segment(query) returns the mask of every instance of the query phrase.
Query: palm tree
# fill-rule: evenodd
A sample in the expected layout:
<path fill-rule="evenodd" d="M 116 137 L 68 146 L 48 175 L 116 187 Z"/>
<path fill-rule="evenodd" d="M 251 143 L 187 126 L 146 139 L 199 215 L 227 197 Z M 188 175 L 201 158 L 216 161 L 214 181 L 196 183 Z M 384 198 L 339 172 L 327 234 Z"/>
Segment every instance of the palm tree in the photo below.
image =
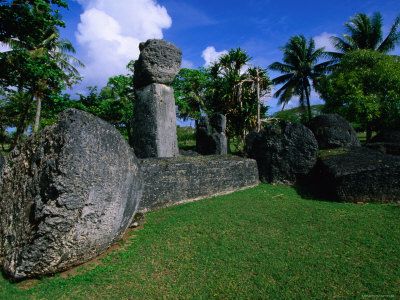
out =
<path fill-rule="evenodd" d="M 270 85 L 271 83 L 266 71 L 266 70 L 263 69 L 258 67 L 248 68 L 248 74 L 247 76 L 249 81 L 251 82 L 253 91 L 256 93 L 257 101 L 257 131 L 261 131 L 261 103 L 260 101 L 261 97 L 266 95 L 270 90 Z"/>
<path fill-rule="evenodd" d="M 387 53 L 394 49 L 400 42 L 400 33 L 399 29 L 400 23 L 400 16 L 397 17 L 391 27 L 388 34 L 384 39 L 382 30 L 383 24 L 383 19 L 381 13 L 375 13 L 370 17 L 363 13 L 358 13 L 345 24 L 345 27 L 348 33 L 343 35 L 343 37 L 331 37 L 333 43 L 335 47 L 340 53 L 329 53 L 335 58 L 340 58 L 345 53 L 356 50 L 363 49 L 379 51 L 383 53 Z"/>
<path fill-rule="evenodd" d="M 274 97 L 279 98 L 279 102 L 283 107 L 295 96 L 299 96 L 300 106 L 304 109 L 307 105 L 308 113 L 308 118 L 311 119 L 312 115 L 311 111 L 310 98 L 311 89 L 321 77 L 327 73 L 328 69 L 332 62 L 330 61 L 319 63 L 320 59 L 326 55 L 324 48 L 320 48 L 316 49 L 314 40 L 312 38 L 308 41 L 304 36 L 300 35 L 291 38 L 287 44 L 283 47 L 283 63 L 279 62 L 275 62 L 269 66 L 269 70 L 277 71 L 284 74 L 272 80 L 273 84 L 277 85 L 284 84 L 274 93 Z"/>
<path fill-rule="evenodd" d="M 30 89 L 32 96 L 36 102 L 36 113 L 33 128 L 33 132 L 37 132 L 39 128 L 41 112 L 42 102 L 46 92 L 52 88 L 50 82 L 54 81 L 55 72 L 58 76 L 57 81 L 62 83 L 69 87 L 76 83 L 80 78 L 78 67 L 84 67 L 83 63 L 68 53 L 75 53 L 75 49 L 68 40 L 60 39 L 58 32 L 53 32 L 42 41 L 36 44 L 34 43 L 27 45 L 17 39 L 9 39 L 5 41 L 12 49 L 3 54 L 9 57 L 9 61 L 13 61 L 14 59 L 19 57 L 20 54 L 25 53 L 31 64 L 36 64 L 39 75 L 31 77 L 32 83 Z M 18 65 L 17 58 L 15 64 Z"/>
<path fill-rule="evenodd" d="M 84 64 L 80 60 L 67 53 L 75 53 L 75 50 L 70 41 L 60 38 L 58 33 L 53 33 L 34 49 L 29 52 L 30 56 L 33 58 L 38 57 L 47 58 L 50 64 L 55 64 L 55 67 L 62 73 L 60 80 L 70 87 L 81 79 L 77 67 L 84 67 Z M 44 92 L 48 87 L 47 78 L 40 78 L 36 84 L 35 97 L 37 102 L 35 119 L 33 128 L 33 132 L 37 132 L 39 128 L 41 112 L 41 105 Z"/>

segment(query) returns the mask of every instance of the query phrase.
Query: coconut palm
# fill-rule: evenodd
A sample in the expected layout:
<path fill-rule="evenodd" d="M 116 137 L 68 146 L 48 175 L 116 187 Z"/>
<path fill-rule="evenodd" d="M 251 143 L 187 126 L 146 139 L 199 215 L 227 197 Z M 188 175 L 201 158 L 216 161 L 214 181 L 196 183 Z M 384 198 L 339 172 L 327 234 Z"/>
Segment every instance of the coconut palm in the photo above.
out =
<path fill-rule="evenodd" d="M 400 23 L 400 15 L 396 18 L 389 31 L 388 35 L 384 38 L 382 29 L 383 25 L 383 19 L 381 13 L 375 13 L 370 17 L 363 13 L 359 13 L 350 19 L 345 25 L 347 32 L 343 37 L 331 37 L 332 41 L 335 47 L 340 53 L 331 53 L 333 57 L 340 58 L 345 53 L 356 50 L 365 49 L 378 51 L 383 53 L 387 53 L 394 49 L 400 42 L 400 33 L 399 29 Z"/>
<path fill-rule="evenodd" d="M 322 76 L 326 74 L 332 62 L 330 61 L 319 63 L 320 59 L 326 55 L 324 48 L 320 48 L 316 49 L 314 39 L 307 40 L 302 34 L 297 36 L 293 36 L 283 48 L 283 62 L 275 62 L 269 66 L 269 70 L 277 71 L 284 74 L 272 80 L 273 84 L 278 85 L 283 85 L 274 93 L 274 97 L 279 98 L 279 103 L 284 108 L 287 103 L 295 96 L 299 96 L 300 106 L 303 108 L 307 107 L 308 111 L 308 119 L 312 117 L 310 101 L 310 97 L 311 89 Z"/>
<path fill-rule="evenodd" d="M 79 60 L 68 53 L 75 53 L 75 49 L 69 41 L 60 38 L 58 33 L 53 33 L 34 49 L 30 51 L 30 56 L 33 57 L 44 58 L 48 61 L 52 68 L 58 69 L 60 75 L 59 79 L 69 87 L 70 87 L 81 79 L 77 67 L 84 67 L 83 63 Z M 39 78 L 36 84 L 35 96 L 37 103 L 36 113 L 33 131 L 37 132 L 39 128 L 41 111 L 41 105 L 44 91 L 49 88 L 47 81 L 47 78 Z"/>
<path fill-rule="evenodd" d="M 268 76 L 267 71 L 261 68 L 258 67 L 248 68 L 247 75 L 248 81 L 251 82 L 252 88 L 252 90 L 256 93 L 257 101 L 257 131 L 260 131 L 261 127 L 261 97 L 265 96 L 270 90 L 270 88 L 271 82 Z"/>
<path fill-rule="evenodd" d="M 47 91 L 54 89 L 52 85 L 57 86 L 61 83 L 70 87 L 80 79 L 78 67 L 84 67 L 83 63 L 68 53 L 75 53 L 75 49 L 68 40 L 60 39 L 58 32 L 53 32 L 43 40 L 37 43 L 27 44 L 16 39 L 11 39 L 5 40 L 5 44 L 11 47 L 11 50 L 2 54 L 11 64 L 15 64 L 16 68 L 20 67 L 19 58 L 23 55 L 26 61 L 32 66 L 30 80 L 31 82 L 30 91 L 36 102 L 36 114 L 33 127 L 34 132 L 38 131 L 39 127 L 41 112 L 42 101 Z"/>

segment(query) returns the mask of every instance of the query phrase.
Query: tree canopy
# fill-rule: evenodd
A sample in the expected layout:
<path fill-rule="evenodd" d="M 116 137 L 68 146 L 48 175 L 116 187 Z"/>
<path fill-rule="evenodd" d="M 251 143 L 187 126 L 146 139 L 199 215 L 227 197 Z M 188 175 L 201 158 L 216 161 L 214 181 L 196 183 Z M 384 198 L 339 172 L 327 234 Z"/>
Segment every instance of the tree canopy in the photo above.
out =
<path fill-rule="evenodd" d="M 67 7 L 67 2 L 59 0 L 14 0 L 0 4 L 0 16 L 2 21 L 0 27 L 0 42 L 9 46 L 10 50 L 0 54 L 0 62 L 2 66 L 0 73 L 0 83 L 3 94 L 2 101 L 7 102 L 2 105 L 9 108 L 11 103 L 19 105 L 18 115 L 15 120 L 8 120 L 11 126 L 15 126 L 17 130 L 15 142 L 16 142 L 29 125 L 32 124 L 33 131 L 38 131 L 40 122 L 42 105 L 53 97 L 58 96 L 62 90 L 80 80 L 77 68 L 84 65 L 68 53 L 74 53 L 74 48 L 69 41 L 61 39 L 59 35 L 59 28 L 65 26 L 58 9 Z M 31 111 L 36 109 L 34 121 Z"/>
<path fill-rule="evenodd" d="M 310 96 L 312 88 L 328 71 L 332 61 L 319 62 L 325 56 L 325 52 L 323 48 L 316 48 L 314 40 L 312 39 L 307 40 L 304 36 L 300 35 L 292 37 L 289 41 L 283 48 L 283 62 L 275 62 L 270 65 L 269 69 L 282 73 L 282 75 L 273 79 L 272 82 L 276 85 L 283 85 L 275 92 L 274 97 L 279 98 L 279 104 L 284 106 L 295 96 L 299 97 L 300 107 L 304 108 L 307 107 L 308 115 L 309 120 L 312 116 L 310 101 Z"/>
<path fill-rule="evenodd" d="M 343 115 L 349 120 L 358 123 L 370 133 L 372 129 L 377 130 L 381 130 L 385 128 L 400 128 L 400 58 L 383 54 L 376 51 L 366 50 L 357 50 L 349 53 L 343 56 L 341 61 L 332 74 L 328 76 L 319 83 L 318 90 L 322 97 L 326 101 L 325 110 L 328 112 L 337 112 Z"/>
<path fill-rule="evenodd" d="M 374 50 L 383 53 L 387 53 L 395 48 L 400 42 L 400 33 L 399 29 L 400 23 L 400 16 L 398 16 L 390 27 L 389 33 L 384 38 L 383 31 L 383 16 L 379 13 L 375 13 L 371 16 L 369 16 L 364 13 L 358 13 L 347 22 L 346 21 L 345 26 L 347 33 L 340 37 L 331 37 L 335 47 L 340 53 L 331 53 L 335 57 L 339 57 L 344 54 L 352 51 L 364 49 L 367 50 Z"/>

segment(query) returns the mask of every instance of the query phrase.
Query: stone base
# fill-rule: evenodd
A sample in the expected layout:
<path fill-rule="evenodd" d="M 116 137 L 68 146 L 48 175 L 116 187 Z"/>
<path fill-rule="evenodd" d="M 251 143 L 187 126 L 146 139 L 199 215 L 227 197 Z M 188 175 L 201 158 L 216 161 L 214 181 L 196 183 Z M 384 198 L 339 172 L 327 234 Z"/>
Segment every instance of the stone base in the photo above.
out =
<path fill-rule="evenodd" d="M 162 84 L 151 84 L 136 91 L 136 100 L 134 113 L 132 146 L 133 146 L 136 156 L 140 158 L 163 157 L 176 157 L 179 153 L 177 144 L 176 123 L 176 112 L 174 96 L 174 92 L 172 88 Z"/>
<path fill-rule="evenodd" d="M 181 157 L 169 159 L 146 159 L 140 160 L 141 167 L 145 183 L 144 193 L 139 208 L 140 211 L 146 211 L 178 203 L 187 200 L 199 198 L 203 198 L 218 194 L 229 192 L 244 188 L 253 186 L 259 183 L 259 178 L 256 161 L 233 156 L 197 156 L 195 157 Z"/>
<path fill-rule="evenodd" d="M 386 155 L 376 151 L 365 148 L 355 148 L 344 154 L 332 156 L 324 158 L 320 158 L 312 173 L 310 185 L 318 195 L 318 196 L 336 201 L 351 202 L 374 202 L 383 203 L 400 201 L 400 158 L 392 155 Z"/>

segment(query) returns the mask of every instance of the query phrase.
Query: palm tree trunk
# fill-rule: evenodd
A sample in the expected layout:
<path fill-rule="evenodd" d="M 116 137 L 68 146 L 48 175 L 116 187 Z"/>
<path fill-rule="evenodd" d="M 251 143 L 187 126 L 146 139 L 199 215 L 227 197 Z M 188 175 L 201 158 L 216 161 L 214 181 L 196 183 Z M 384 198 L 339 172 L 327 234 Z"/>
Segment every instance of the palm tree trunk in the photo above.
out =
<path fill-rule="evenodd" d="M 308 90 L 309 89 L 305 88 L 306 99 L 307 103 L 308 116 L 308 120 L 310 121 L 312 117 L 311 107 L 310 102 L 310 96 L 308 92 Z"/>
<path fill-rule="evenodd" d="M 27 103 L 24 103 L 24 105 L 21 113 L 19 117 L 17 126 L 16 127 L 16 132 L 11 146 L 10 149 L 13 149 L 18 143 L 19 142 L 22 135 L 25 131 L 26 127 L 26 123 L 30 107 L 31 103 L 31 102 Z"/>
<path fill-rule="evenodd" d="M 257 105 L 258 103 L 257 110 L 257 131 L 259 132 L 261 129 L 261 114 L 260 109 L 261 111 L 260 96 L 260 84 L 258 80 L 257 83 Z"/>
<path fill-rule="evenodd" d="M 36 113 L 35 120 L 33 130 L 34 133 L 37 133 L 39 129 L 40 120 L 41 114 L 41 108 L 42 100 L 40 96 L 38 96 L 36 97 L 37 101 Z"/>

